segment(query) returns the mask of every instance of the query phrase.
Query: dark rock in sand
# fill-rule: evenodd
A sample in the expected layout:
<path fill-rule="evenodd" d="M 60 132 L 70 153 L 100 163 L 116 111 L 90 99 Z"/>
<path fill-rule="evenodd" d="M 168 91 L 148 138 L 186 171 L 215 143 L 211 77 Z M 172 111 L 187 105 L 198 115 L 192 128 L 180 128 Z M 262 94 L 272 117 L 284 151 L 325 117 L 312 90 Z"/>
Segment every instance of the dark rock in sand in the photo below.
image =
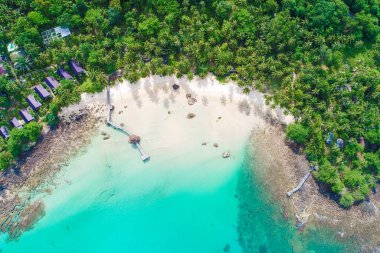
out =
<path fill-rule="evenodd" d="M 111 111 L 115 109 L 114 105 L 111 105 L 110 111 L 111 109 Z"/>
<path fill-rule="evenodd" d="M 196 115 L 193 113 L 188 113 L 187 116 L 188 119 L 191 119 L 195 117 Z"/>
<path fill-rule="evenodd" d="M 193 96 L 189 93 L 187 93 L 186 96 L 187 99 L 191 98 Z"/>
<path fill-rule="evenodd" d="M 85 116 L 82 114 L 78 115 L 75 115 L 74 118 L 75 121 L 79 121 Z"/>
<path fill-rule="evenodd" d="M 120 126 L 123 127 L 126 125 L 123 123 L 121 123 Z"/>
<path fill-rule="evenodd" d="M 101 135 L 106 136 L 107 134 L 104 130 L 103 132 L 102 130 Z"/>
<path fill-rule="evenodd" d="M 107 140 L 110 139 L 110 135 L 106 135 L 108 136 L 105 136 L 104 135 L 103 140 Z"/>
<path fill-rule="evenodd" d="M 204 146 L 207 145 L 207 142 L 202 142 L 203 147 Z"/>
<path fill-rule="evenodd" d="M 190 105 L 194 105 L 197 101 L 197 99 L 191 97 L 189 98 L 188 99 L 188 104 Z"/>
<path fill-rule="evenodd" d="M 171 114 L 171 111 L 168 111 L 168 114 Z"/>
<path fill-rule="evenodd" d="M 213 146 L 217 148 L 218 147 L 220 146 L 216 143 L 214 143 Z"/>
<path fill-rule="evenodd" d="M 173 86 L 173 90 L 177 90 L 181 87 L 179 85 L 175 84 L 173 84 L 172 88 Z"/>

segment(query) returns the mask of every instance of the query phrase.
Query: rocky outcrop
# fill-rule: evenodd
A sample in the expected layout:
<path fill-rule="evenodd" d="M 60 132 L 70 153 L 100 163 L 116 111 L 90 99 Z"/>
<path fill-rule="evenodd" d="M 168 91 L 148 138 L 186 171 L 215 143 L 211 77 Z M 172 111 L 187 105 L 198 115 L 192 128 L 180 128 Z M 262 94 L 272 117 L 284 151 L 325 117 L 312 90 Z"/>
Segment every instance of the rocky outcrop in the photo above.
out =
<path fill-rule="evenodd" d="M 225 158 L 229 158 L 230 157 L 230 153 L 227 151 L 225 152 L 223 152 L 222 157 Z"/>
<path fill-rule="evenodd" d="M 195 117 L 196 115 L 193 113 L 188 113 L 187 116 L 188 119 L 191 119 Z"/>

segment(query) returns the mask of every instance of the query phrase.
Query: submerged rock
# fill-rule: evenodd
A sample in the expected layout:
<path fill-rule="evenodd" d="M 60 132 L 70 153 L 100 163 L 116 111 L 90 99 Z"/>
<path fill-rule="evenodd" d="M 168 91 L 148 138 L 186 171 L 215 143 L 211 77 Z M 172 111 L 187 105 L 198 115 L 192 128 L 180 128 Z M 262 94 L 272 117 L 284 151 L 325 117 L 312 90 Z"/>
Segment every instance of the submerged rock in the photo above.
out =
<path fill-rule="evenodd" d="M 212 145 L 216 148 L 218 148 L 219 147 L 218 143 L 215 143 Z"/>
<path fill-rule="evenodd" d="M 229 158 L 230 157 L 230 153 L 227 151 L 225 152 L 223 152 L 222 157 L 225 158 Z"/>
<path fill-rule="evenodd" d="M 105 136 L 104 135 L 103 140 L 107 140 L 110 139 L 110 135 L 106 135 L 108 136 Z"/>
<path fill-rule="evenodd" d="M 107 134 L 104 130 L 103 132 L 102 130 L 101 135 L 106 136 Z"/>
<path fill-rule="evenodd" d="M 228 252 L 230 252 L 231 246 L 227 243 L 224 248 L 223 251 L 227 253 Z"/>
<path fill-rule="evenodd" d="M 207 142 L 202 142 L 203 147 L 204 146 L 207 145 Z"/>

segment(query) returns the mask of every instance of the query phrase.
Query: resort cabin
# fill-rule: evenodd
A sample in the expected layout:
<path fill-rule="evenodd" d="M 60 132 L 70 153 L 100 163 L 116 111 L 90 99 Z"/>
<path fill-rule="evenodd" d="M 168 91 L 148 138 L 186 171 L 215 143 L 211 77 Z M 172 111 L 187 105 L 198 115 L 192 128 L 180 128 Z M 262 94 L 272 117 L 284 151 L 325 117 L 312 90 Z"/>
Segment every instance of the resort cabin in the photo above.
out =
<path fill-rule="evenodd" d="M 28 95 L 26 99 L 26 100 L 30 106 L 33 110 L 37 110 L 43 105 L 38 101 L 37 101 L 33 95 Z"/>
<path fill-rule="evenodd" d="M 3 127 L 0 127 L 0 135 L 3 136 L 1 137 L 5 139 L 9 137 L 10 135 L 8 130 L 5 126 L 1 126 Z"/>
<path fill-rule="evenodd" d="M 65 79 L 72 79 L 73 77 L 66 71 L 62 68 L 60 68 L 57 70 L 57 74 L 61 77 Z"/>
<path fill-rule="evenodd" d="M 85 70 L 78 64 L 73 61 L 71 61 L 70 60 L 69 65 L 72 71 L 75 75 L 79 75 L 85 73 Z"/>
<path fill-rule="evenodd" d="M 48 99 L 46 98 L 50 97 L 50 93 L 40 84 L 39 84 L 35 86 L 34 89 L 41 99 Z"/>
<path fill-rule="evenodd" d="M 28 110 L 24 108 L 22 109 L 21 109 L 19 113 L 25 122 L 28 123 L 34 120 L 34 117 L 27 111 Z"/>
<path fill-rule="evenodd" d="M 10 122 L 11 126 L 15 128 L 22 128 L 22 126 L 17 118 L 15 118 L 15 117 L 11 119 Z"/>
<path fill-rule="evenodd" d="M 51 77 L 46 77 L 48 78 L 45 78 L 44 82 L 45 80 L 45 82 L 52 90 L 58 88 L 60 84 L 59 83 L 58 81 Z"/>

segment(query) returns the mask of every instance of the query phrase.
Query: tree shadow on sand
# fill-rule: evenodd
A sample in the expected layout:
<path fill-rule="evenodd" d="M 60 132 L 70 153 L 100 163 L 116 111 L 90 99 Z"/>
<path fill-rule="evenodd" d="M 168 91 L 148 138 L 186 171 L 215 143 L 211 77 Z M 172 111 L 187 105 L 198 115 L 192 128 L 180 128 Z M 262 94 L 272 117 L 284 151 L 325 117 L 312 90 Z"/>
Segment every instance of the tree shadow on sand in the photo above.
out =
<path fill-rule="evenodd" d="M 251 107 L 249 102 L 245 99 L 244 99 L 238 103 L 238 108 L 240 112 L 246 114 L 247 116 L 250 115 L 252 107 L 251 109 Z"/>

